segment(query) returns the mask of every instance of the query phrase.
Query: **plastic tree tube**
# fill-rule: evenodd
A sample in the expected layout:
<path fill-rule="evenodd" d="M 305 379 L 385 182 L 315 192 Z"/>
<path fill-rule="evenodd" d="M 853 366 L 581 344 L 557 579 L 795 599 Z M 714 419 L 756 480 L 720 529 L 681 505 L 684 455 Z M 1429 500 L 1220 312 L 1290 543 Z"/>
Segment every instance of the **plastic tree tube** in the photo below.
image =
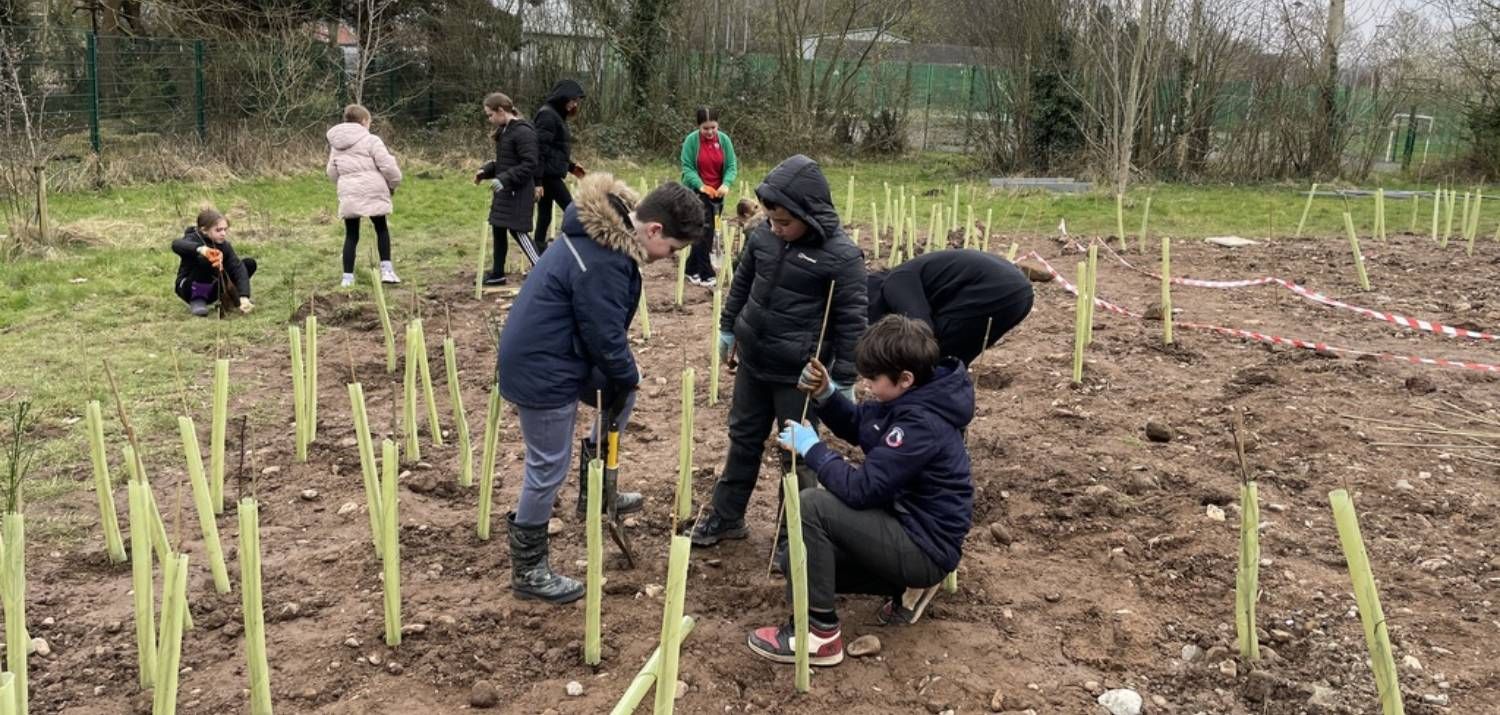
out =
<path fill-rule="evenodd" d="M 1311 206 L 1318 187 L 1318 183 L 1314 183 L 1308 193 L 1304 207 L 1294 238 L 1301 238 L 1309 215 Z"/>
<path fill-rule="evenodd" d="M 409 459 L 416 461 L 420 460 L 420 446 L 417 432 L 418 428 L 417 415 L 417 373 L 416 342 L 418 338 L 414 321 L 407 323 L 406 334 L 406 347 L 404 364 L 402 429 L 406 440 L 406 451 Z"/>
<path fill-rule="evenodd" d="M 214 372 L 209 475 L 212 501 L 216 514 L 223 514 L 223 496 L 225 477 L 225 445 L 227 426 L 229 360 L 216 358 Z"/>
<path fill-rule="evenodd" d="M 193 421 L 190 417 L 181 416 L 177 419 L 187 463 L 193 498 L 197 509 L 201 529 L 215 587 L 218 593 L 228 593 L 231 587 L 225 564 L 209 489 L 204 473 L 201 454 Z"/>
<path fill-rule="evenodd" d="M 296 458 L 300 462 L 307 462 L 307 457 L 306 394 L 305 380 L 306 376 L 302 350 L 300 333 L 295 326 L 288 326 L 292 376 Z"/>
<path fill-rule="evenodd" d="M 156 635 L 152 567 L 152 549 L 146 544 L 150 541 L 148 525 L 151 515 L 150 501 L 145 485 L 139 480 L 128 483 L 131 540 L 132 582 L 134 606 L 134 618 L 138 655 L 138 682 L 142 689 L 150 689 L 154 681 L 156 657 Z"/>
<path fill-rule="evenodd" d="M 25 550 L 26 541 L 24 515 L 16 512 L 5 512 L 3 526 L 3 553 L 0 557 L 0 601 L 3 601 L 4 613 L 7 669 L 15 676 L 14 697 L 15 712 L 22 714 L 29 713 L 28 679 L 30 636 L 26 624 L 26 592 L 27 588 Z"/>
<path fill-rule="evenodd" d="M 602 510 L 603 474 L 603 462 L 597 458 L 589 461 L 587 479 L 588 493 L 586 507 L 586 548 L 587 552 L 584 659 L 585 665 L 596 666 L 601 663 L 601 618 L 603 547 Z"/>
<path fill-rule="evenodd" d="M 478 538 L 485 540 L 490 539 L 491 523 L 492 499 L 495 476 L 494 460 L 496 454 L 501 402 L 498 385 L 492 385 L 488 401 L 480 471 L 480 480 L 477 531 Z"/>
<path fill-rule="evenodd" d="M 119 528 L 106 456 L 103 433 L 101 405 L 98 401 L 90 401 L 86 408 L 86 424 L 94 473 L 95 489 L 100 512 L 101 526 L 104 535 L 107 551 L 112 562 L 119 563 L 126 560 L 126 554 Z"/>
<path fill-rule="evenodd" d="M 382 545 L 380 522 L 381 509 L 379 480 L 372 439 L 369 429 L 367 410 L 361 383 L 353 383 L 348 386 L 359 454 L 372 538 L 377 558 L 381 555 Z"/>
<path fill-rule="evenodd" d="M 306 338 L 306 378 L 304 382 L 306 419 L 306 441 L 310 444 L 317 439 L 318 386 L 318 322 L 315 315 L 309 314 L 305 320 Z"/>
<path fill-rule="evenodd" d="M 373 293 L 376 302 L 385 343 L 387 373 L 395 373 L 397 360 L 396 355 L 395 338 L 383 287 L 378 278 L 373 281 Z"/>
<path fill-rule="evenodd" d="M 164 591 L 162 607 L 162 624 L 157 650 L 158 658 L 155 678 L 153 715 L 174 715 L 176 710 L 182 639 L 187 608 L 186 594 L 188 559 L 187 554 L 174 554 L 172 567 L 164 569 Z"/>
<path fill-rule="evenodd" d="M 432 443 L 437 446 L 444 446 L 441 432 L 432 379 L 425 342 L 425 330 L 420 318 L 413 321 L 416 325 L 417 337 L 417 363 L 424 396 Z"/>
<path fill-rule="evenodd" d="M 629 715 L 634 712 L 646 695 L 657 682 L 662 658 L 662 648 L 658 646 L 631 682 L 621 699 L 611 711 L 609 715 Z M 677 647 L 695 627 L 695 620 L 690 616 L 682 616 L 677 633 Z"/>
<path fill-rule="evenodd" d="M 1363 259 L 1358 240 L 1350 214 L 1346 211 L 1343 215 L 1347 235 L 1353 257 L 1359 283 L 1362 290 L 1367 291 L 1372 289 L 1364 265 Z"/>
<path fill-rule="evenodd" d="M 382 441 L 382 504 L 383 512 L 381 521 L 384 542 L 382 555 L 385 622 L 385 643 L 393 648 L 401 643 L 401 616 L 399 534 L 396 488 L 399 457 L 397 446 L 389 440 Z"/>
<path fill-rule="evenodd" d="M 794 681 L 797 692 L 807 692 L 810 688 L 810 655 L 808 649 L 809 635 L 806 554 L 802 531 L 799 484 L 795 469 L 784 475 L 782 483 L 787 531 L 788 577 L 791 583 L 794 632 L 795 672 Z"/>
<path fill-rule="evenodd" d="M 265 639 L 261 578 L 261 558 L 258 507 L 255 498 L 247 497 L 240 501 L 238 511 L 240 534 L 239 552 L 244 632 L 250 693 L 251 715 L 271 715 L 272 711 Z"/>
<path fill-rule="evenodd" d="M 672 536 L 664 609 L 661 644 L 662 655 L 655 693 L 655 715 L 672 715 L 674 704 L 679 663 L 680 641 L 679 630 L 682 624 L 688 566 L 692 543 L 687 536 Z"/>
<path fill-rule="evenodd" d="M 679 438 L 678 482 L 675 503 L 676 522 L 681 523 L 691 517 L 692 501 L 692 466 L 694 411 L 695 373 L 693 368 L 687 367 L 682 371 L 681 420 Z"/>
<path fill-rule="evenodd" d="M 1347 491 L 1340 489 L 1329 493 L 1341 546 L 1345 556 L 1370 656 L 1370 660 L 1382 706 L 1383 715 L 1402 715 L 1404 708 L 1389 639 L 1388 624 L 1385 619 L 1352 501 Z"/>
<path fill-rule="evenodd" d="M 451 336 L 443 340 L 443 349 L 446 377 L 454 418 L 454 424 L 457 431 L 460 455 L 460 472 L 459 481 L 460 485 L 467 488 L 473 485 L 473 458 L 471 446 L 471 438 L 466 417 L 458 376 L 454 340 Z"/>
<path fill-rule="evenodd" d="M 1161 298 L 1161 310 L 1163 326 L 1163 340 L 1165 344 L 1172 344 L 1174 340 L 1173 333 L 1173 319 L 1171 293 L 1171 279 L 1170 257 L 1171 243 L 1169 237 L 1164 234 L 1161 238 L 1161 266 L 1160 270 Z"/>

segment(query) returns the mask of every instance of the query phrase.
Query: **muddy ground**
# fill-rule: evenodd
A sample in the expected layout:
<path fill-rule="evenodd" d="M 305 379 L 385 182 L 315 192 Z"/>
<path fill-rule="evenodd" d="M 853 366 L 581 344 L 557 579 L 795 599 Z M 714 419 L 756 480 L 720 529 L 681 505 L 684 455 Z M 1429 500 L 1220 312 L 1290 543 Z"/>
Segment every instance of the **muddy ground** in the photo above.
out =
<path fill-rule="evenodd" d="M 969 436 L 978 496 L 956 595 L 941 594 L 921 625 L 896 631 L 873 625 L 874 598 L 843 600 L 846 640 L 877 633 L 884 652 L 814 673 L 810 695 L 794 694 L 791 670 L 755 659 L 743 645 L 747 629 L 783 619 L 782 585 L 765 574 L 776 509 L 770 454 L 751 509 L 752 537 L 693 555 L 686 605 L 699 624 L 683 646 L 681 712 L 976 712 L 1100 713 L 1096 695 L 1115 686 L 1139 690 L 1150 713 L 1371 713 L 1379 707 L 1326 493 L 1341 486 L 1353 490 L 1387 616 L 1408 713 L 1488 713 L 1500 691 L 1500 555 L 1495 554 L 1495 458 L 1469 437 L 1378 429 L 1428 424 L 1495 432 L 1454 416 L 1465 410 L 1496 417 L 1496 374 L 1327 355 L 1181 329 L 1176 346 L 1162 347 L 1155 324 L 1099 313 L 1083 386 L 1069 385 L 1073 300 L 1054 283 L 1039 283 L 1033 316 L 977 362 L 978 416 Z M 698 366 L 694 504 L 704 501 L 724 455 L 728 377 L 716 407 L 706 404 L 710 295 L 689 285 L 686 308 L 673 305 L 673 265 L 647 269 L 652 338 L 635 344 L 647 385 L 624 445 L 623 485 L 646 492 L 648 506 L 631 531 L 643 564 L 629 571 L 607 546 L 603 666 L 581 664 L 582 604 L 556 608 L 511 598 L 502 517 L 519 490 L 521 445 L 513 413 L 504 418 L 497 468 L 495 539 L 475 537 L 476 488 L 458 488 L 455 434 L 440 448 L 423 436 L 423 463 L 408 465 L 400 500 L 404 619 L 426 627 L 393 649 L 383 645 L 379 565 L 371 547 L 345 386 L 352 354 L 377 434 L 392 432 L 400 374 L 387 374 L 373 306 L 362 298 L 321 297 L 320 430 L 307 464 L 294 461 L 288 362 L 283 345 L 244 346 L 233 362 L 233 414 L 250 416 L 245 469 L 260 500 L 272 692 L 278 713 L 446 713 L 468 709 L 475 681 L 492 683 L 505 713 L 607 712 L 656 644 L 663 606 L 654 586 L 664 583 L 677 454 L 679 369 Z M 1364 245 L 1374 291 L 1359 292 L 1344 242 L 1286 240 L 1233 250 L 1183 240 L 1173 249 L 1176 275 L 1226 279 L 1275 274 L 1362 305 L 1475 328 L 1500 330 L 1500 300 L 1493 278 L 1500 247 L 1482 241 L 1474 258 L 1409 235 Z M 80 549 L 31 545 L 29 619 L 53 653 L 32 658 L 33 712 L 78 714 L 139 712 L 128 565 L 109 565 L 97 529 Z M 1276 286 L 1225 290 L 1179 288 L 1177 317 L 1375 351 L 1500 363 L 1494 344 L 1426 334 L 1307 302 Z M 185 637 L 179 713 L 247 712 L 239 593 L 215 595 L 190 511 L 181 526 L 192 559 L 191 602 L 198 627 Z M 476 457 L 495 354 L 485 320 L 502 318 L 514 291 L 473 299 L 470 276 L 453 275 L 450 288 L 428 288 L 422 298 L 443 424 L 452 427 L 439 347 L 449 306 Z M 1265 658 L 1255 665 L 1235 658 L 1232 606 L 1238 534 L 1238 470 L 1229 429 L 1233 413 L 1244 415 L 1249 467 L 1259 481 L 1263 520 L 1259 623 Z M 1159 298 L 1158 283 L 1104 259 L 1098 284 L 1101 296 L 1140 311 Z M 183 470 L 175 434 L 147 435 L 147 464 L 166 511 Z M 552 560 L 563 572 L 582 577 L 583 528 L 571 515 L 575 488 L 570 480 Z M 1071 277 L 1076 254 L 1051 238 L 1023 238 L 1023 253 L 1035 249 Z M 96 509 L 86 487 L 34 515 Z M 80 427 L 77 462 L 55 467 L 82 485 L 91 480 Z M 236 575 L 233 505 L 218 522 Z M 230 497 L 253 489 L 235 477 L 236 439 L 230 437 Z M 1168 443 L 1148 441 L 1145 423 L 1159 421 L 1176 433 Z M 1458 444 L 1456 448 L 1377 447 L 1376 442 Z M 398 288 L 390 300 L 403 320 L 411 296 Z M 584 685 L 578 698 L 564 693 L 569 680 Z"/>

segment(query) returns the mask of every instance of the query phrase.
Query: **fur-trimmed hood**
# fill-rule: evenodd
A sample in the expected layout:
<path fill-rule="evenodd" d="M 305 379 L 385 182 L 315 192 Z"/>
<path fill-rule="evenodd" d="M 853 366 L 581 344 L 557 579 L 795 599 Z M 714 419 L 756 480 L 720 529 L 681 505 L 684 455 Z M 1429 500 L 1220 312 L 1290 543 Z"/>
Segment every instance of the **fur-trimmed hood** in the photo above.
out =
<path fill-rule="evenodd" d="M 565 214 L 562 231 L 570 237 L 586 236 L 603 247 L 627 255 L 639 266 L 647 262 L 645 248 L 632 228 L 628 225 L 626 216 L 634 210 L 641 197 L 624 182 L 607 173 L 592 173 L 582 179 L 574 196 L 574 203 Z"/>

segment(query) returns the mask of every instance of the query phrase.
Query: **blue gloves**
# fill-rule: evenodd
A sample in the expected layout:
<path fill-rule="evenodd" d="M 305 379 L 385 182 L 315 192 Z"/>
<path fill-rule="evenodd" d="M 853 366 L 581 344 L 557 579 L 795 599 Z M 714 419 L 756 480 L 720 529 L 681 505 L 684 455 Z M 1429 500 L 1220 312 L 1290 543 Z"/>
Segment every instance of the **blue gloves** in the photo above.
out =
<path fill-rule="evenodd" d="M 491 180 L 492 192 L 498 192 L 504 189 L 503 183 L 497 178 Z"/>
<path fill-rule="evenodd" d="M 727 363 L 733 345 L 735 341 L 735 337 L 732 332 L 722 331 L 719 334 L 717 346 L 719 358 L 721 363 Z"/>
<path fill-rule="evenodd" d="M 812 447 L 820 442 L 817 432 L 814 428 L 803 424 L 799 424 L 791 420 L 787 420 L 782 431 L 778 436 L 779 443 L 785 448 L 794 450 L 800 456 L 805 456 Z"/>

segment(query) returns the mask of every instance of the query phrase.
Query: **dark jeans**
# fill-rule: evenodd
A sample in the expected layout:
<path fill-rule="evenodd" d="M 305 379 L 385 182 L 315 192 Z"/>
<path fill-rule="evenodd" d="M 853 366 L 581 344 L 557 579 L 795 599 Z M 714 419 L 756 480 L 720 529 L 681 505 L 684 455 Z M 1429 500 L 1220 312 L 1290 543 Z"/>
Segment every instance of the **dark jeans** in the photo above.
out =
<path fill-rule="evenodd" d="M 541 180 L 542 195 L 537 205 L 535 239 L 537 254 L 544 252 L 547 245 L 552 217 L 552 209 L 555 203 L 559 211 L 563 211 L 572 204 L 572 198 L 563 177 L 546 177 Z"/>
<path fill-rule="evenodd" d="M 730 444 L 724 468 L 715 486 L 712 502 L 713 511 L 728 522 L 742 520 L 759 476 L 767 436 L 779 432 L 784 420 L 797 420 L 801 415 L 805 396 L 792 385 L 765 382 L 754 378 L 743 368 L 736 374 L 728 425 Z M 798 484 L 804 488 L 816 485 L 816 474 L 799 461 L 798 466 Z M 789 470 L 791 453 L 778 449 L 781 454 L 781 468 L 776 475 L 778 480 Z M 807 416 L 815 428 L 818 424 L 814 413 L 810 409 Z"/>
<path fill-rule="evenodd" d="M 978 356 L 1026 318 L 1033 305 L 1033 293 L 1029 290 L 1003 303 L 999 308 L 988 315 L 950 320 L 937 315 L 935 328 L 942 355 L 957 357 L 970 366 Z M 988 342 L 984 341 L 987 324 L 988 328 Z"/>
<path fill-rule="evenodd" d="M 836 594 L 847 593 L 899 597 L 906 588 L 926 588 L 941 582 L 946 575 L 913 541 L 893 514 L 883 509 L 854 510 L 832 493 L 822 489 L 805 489 L 801 492 L 802 530 L 807 557 L 806 567 L 809 611 L 835 612 Z M 786 586 L 788 603 L 791 599 L 791 582 L 788 578 Z M 782 554 L 783 573 L 787 573 L 787 556 Z"/>
<path fill-rule="evenodd" d="M 530 266 L 535 266 L 539 256 L 530 236 L 524 232 L 519 232 L 492 225 L 493 241 L 493 259 L 492 274 L 497 276 L 504 275 L 508 249 L 506 238 L 507 233 L 514 238 L 515 242 L 522 251 Z"/>
<path fill-rule="evenodd" d="M 211 304 L 218 300 L 219 294 L 217 283 L 219 274 L 204 262 L 202 266 L 195 266 L 190 276 L 179 281 L 175 288 L 176 295 L 185 302 L 191 302 L 193 298 L 194 284 L 198 284 L 200 289 L 200 297 L 206 294 L 202 299 Z M 257 269 L 257 261 L 253 258 L 242 258 L 241 261 L 247 271 L 247 277 L 253 277 Z"/>
<path fill-rule="evenodd" d="M 344 218 L 345 234 L 342 257 L 344 273 L 354 273 L 356 252 L 360 234 L 360 217 Z M 369 218 L 375 229 L 377 237 L 377 247 L 380 261 L 391 261 L 391 254 L 390 235 L 386 216 L 373 216 Z"/>
<path fill-rule="evenodd" d="M 711 231 L 709 234 L 695 242 L 688 257 L 684 272 L 689 276 L 696 276 L 702 279 L 716 278 L 716 272 L 712 263 L 712 253 L 715 237 Z M 709 197 L 701 192 L 698 195 L 704 206 L 706 220 L 712 225 L 713 218 L 722 214 L 723 208 L 723 200 Z"/>

